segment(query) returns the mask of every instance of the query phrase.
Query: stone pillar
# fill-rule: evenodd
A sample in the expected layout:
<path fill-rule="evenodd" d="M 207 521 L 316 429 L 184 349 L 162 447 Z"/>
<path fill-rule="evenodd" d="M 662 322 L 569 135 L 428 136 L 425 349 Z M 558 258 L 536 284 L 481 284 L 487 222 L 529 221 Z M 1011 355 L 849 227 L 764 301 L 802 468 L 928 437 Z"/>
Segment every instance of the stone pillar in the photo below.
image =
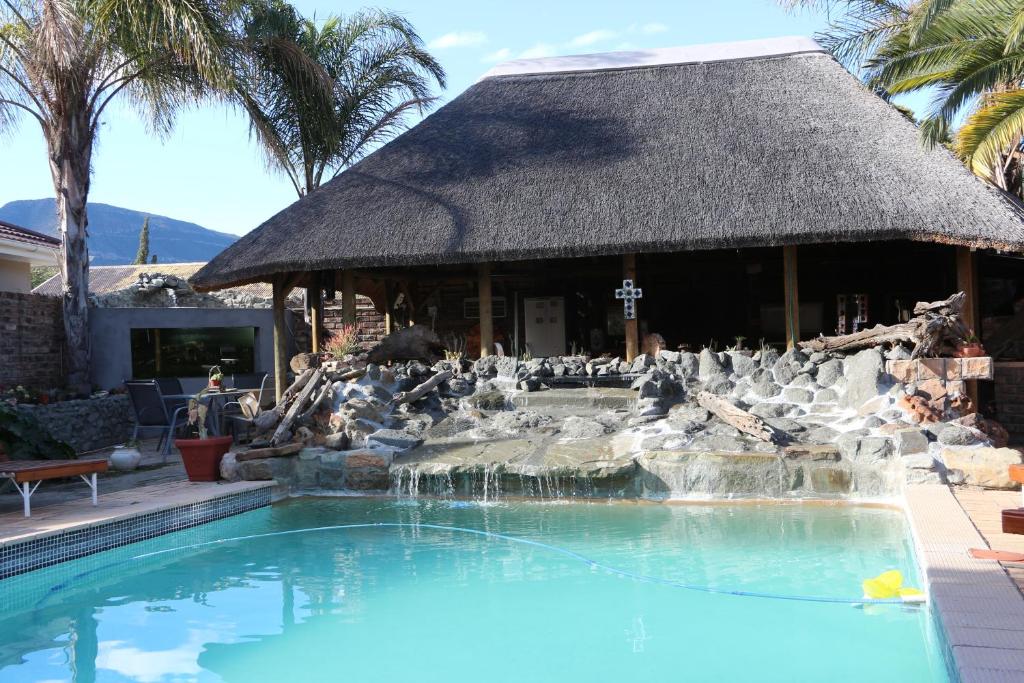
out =
<path fill-rule="evenodd" d="M 785 322 L 787 350 L 795 348 L 800 339 L 797 249 L 795 245 L 783 246 Z"/>
<path fill-rule="evenodd" d="M 355 325 L 357 320 L 355 284 L 354 271 L 347 270 L 342 272 L 342 312 L 343 324 L 348 325 Z"/>
<path fill-rule="evenodd" d="M 978 279 L 976 267 L 976 254 L 970 247 L 956 247 L 957 288 L 966 294 L 961 316 L 964 323 L 980 340 L 981 336 L 978 303 Z M 976 411 L 978 407 L 978 387 L 977 380 L 967 380 L 965 387 L 965 391 L 971 402 L 972 408 Z"/>
<path fill-rule="evenodd" d="M 634 318 L 625 320 L 626 362 L 631 362 L 635 359 L 639 352 L 639 335 L 638 320 L 635 316 Z M 623 279 L 632 280 L 636 287 L 636 258 L 635 254 L 627 254 L 623 256 Z"/>
<path fill-rule="evenodd" d="M 478 274 L 479 319 L 480 333 L 480 358 L 491 355 L 494 340 L 493 331 L 491 264 L 480 264 Z"/>
<path fill-rule="evenodd" d="M 288 293 L 285 282 L 288 276 L 283 274 L 274 276 L 272 287 L 274 333 L 273 337 L 274 353 L 274 370 L 275 398 L 279 402 L 286 386 L 287 359 L 286 345 L 285 302 Z"/>

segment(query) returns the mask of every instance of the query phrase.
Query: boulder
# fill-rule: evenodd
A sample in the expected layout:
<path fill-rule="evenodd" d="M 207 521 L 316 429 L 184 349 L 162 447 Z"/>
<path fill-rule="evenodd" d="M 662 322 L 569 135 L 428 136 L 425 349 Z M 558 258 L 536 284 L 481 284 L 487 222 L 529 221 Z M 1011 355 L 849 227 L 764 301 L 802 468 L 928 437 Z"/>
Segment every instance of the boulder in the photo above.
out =
<path fill-rule="evenodd" d="M 239 481 L 241 478 L 239 471 L 239 464 L 236 459 L 236 454 L 233 452 L 228 452 L 221 458 L 219 469 L 221 479 L 231 482 Z"/>
<path fill-rule="evenodd" d="M 849 432 L 838 437 L 837 444 L 841 453 L 845 459 L 856 462 L 868 464 L 878 462 L 888 458 L 892 450 L 892 443 L 889 438 L 883 437 L 861 436 L 854 432 Z"/>
<path fill-rule="evenodd" d="M 690 352 L 681 352 L 679 360 L 677 364 L 679 374 L 685 379 L 689 379 L 697 376 L 699 369 L 699 361 L 696 355 Z"/>
<path fill-rule="evenodd" d="M 559 435 L 560 439 L 571 439 L 575 440 L 596 438 L 604 435 L 606 431 L 605 426 L 594 420 L 589 419 L 576 416 L 571 416 L 565 420 L 561 427 Z"/>
<path fill-rule="evenodd" d="M 905 469 L 905 480 L 907 484 L 947 484 L 946 468 L 929 453 L 916 453 L 900 459 Z"/>
<path fill-rule="evenodd" d="M 507 401 L 505 393 L 493 387 L 478 388 L 478 391 L 466 400 L 473 407 L 482 410 L 503 410 L 506 406 Z"/>
<path fill-rule="evenodd" d="M 704 390 L 716 395 L 722 396 L 727 394 L 732 390 L 733 384 L 724 373 L 708 377 L 704 385 Z"/>
<path fill-rule="evenodd" d="M 705 348 L 699 353 L 698 378 L 704 382 L 714 376 L 724 374 L 725 368 L 718 355 L 709 349 Z"/>
<path fill-rule="evenodd" d="M 897 456 L 904 457 L 914 454 L 927 452 L 930 441 L 926 432 L 919 429 L 902 429 L 892 434 L 894 452 Z"/>
<path fill-rule="evenodd" d="M 405 431 L 390 429 L 382 429 L 369 434 L 366 439 L 366 444 L 368 448 L 381 447 L 397 450 L 407 450 L 418 446 L 424 441 L 420 437 Z"/>
<path fill-rule="evenodd" d="M 952 447 L 942 449 L 942 459 L 948 471 L 956 470 L 962 473 L 964 483 L 988 488 L 1003 489 L 1015 489 L 1018 485 L 1009 478 L 1009 465 L 1024 463 L 1020 450 L 1009 448 L 975 447 L 968 448 L 960 447 Z"/>
<path fill-rule="evenodd" d="M 814 393 L 808 389 L 798 388 L 786 388 L 782 393 L 783 398 L 790 403 L 800 403 L 807 404 L 812 402 L 814 398 Z"/>
<path fill-rule="evenodd" d="M 665 361 L 665 362 L 679 364 L 681 359 L 681 355 L 680 352 L 671 351 L 663 350 L 658 353 L 658 358 Z"/>
<path fill-rule="evenodd" d="M 954 423 L 950 423 L 941 428 L 938 433 L 937 438 L 938 442 L 945 446 L 968 446 L 981 442 L 981 436 L 979 432 L 959 424 Z"/>
<path fill-rule="evenodd" d="M 298 353 L 290 359 L 289 366 L 296 375 L 301 374 L 304 370 L 319 367 L 321 363 L 320 355 L 315 353 Z"/>
<path fill-rule="evenodd" d="M 444 356 L 445 347 L 439 337 L 430 327 L 423 325 L 414 325 L 410 327 L 400 329 L 384 338 L 381 342 L 370 350 L 367 357 L 368 362 L 382 364 L 388 361 L 417 360 L 427 361 L 432 364 L 439 358 Z"/>
<path fill-rule="evenodd" d="M 764 402 L 758 403 L 751 407 L 749 411 L 752 415 L 763 418 L 784 417 L 792 406 L 786 403 Z"/>
<path fill-rule="evenodd" d="M 879 349 L 864 349 L 845 361 L 844 374 L 847 379 L 846 391 L 841 401 L 842 407 L 856 408 L 878 395 L 884 393 L 887 389 L 883 355 Z M 825 385 L 820 381 L 821 371 L 819 368 L 819 384 Z"/>
<path fill-rule="evenodd" d="M 832 388 L 824 388 L 816 392 L 814 402 L 819 404 L 824 403 L 836 403 L 839 399 L 838 392 Z"/>
<path fill-rule="evenodd" d="M 780 394 L 782 389 L 778 384 L 773 381 L 771 373 L 761 373 L 760 377 L 754 380 L 751 390 L 753 394 L 761 398 L 771 398 Z"/>
<path fill-rule="evenodd" d="M 751 356 L 741 352 L 734 351 L 727 352 L 730 359 L 730 363 L 733 373 L 740 378 L 749 376 L 757 369 L 757 365 Z"/>
<path fill-rule="evenodd" d="M 843 362 L 837 359 L 832 359 L 821 363 L 815 376 L 818 384 L 823 387 L 831 387 L 839 378 L 843 376 Z"/>

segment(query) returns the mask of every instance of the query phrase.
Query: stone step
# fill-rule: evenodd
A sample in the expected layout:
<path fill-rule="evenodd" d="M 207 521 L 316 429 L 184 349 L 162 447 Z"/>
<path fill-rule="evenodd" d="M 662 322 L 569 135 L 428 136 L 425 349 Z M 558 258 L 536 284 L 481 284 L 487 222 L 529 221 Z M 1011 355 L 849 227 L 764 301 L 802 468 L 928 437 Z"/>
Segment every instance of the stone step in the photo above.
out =
<path fill-rule="evenodd" d="M 561 388 L 525 393 L 518 393 L 512 396 L 511 403 L 517 408 L 525 408 L 536 410 L 564 408 L 601 410 L 618 409 L 630 410 L 636 404 L 638 393 L 628 388 Z"/>

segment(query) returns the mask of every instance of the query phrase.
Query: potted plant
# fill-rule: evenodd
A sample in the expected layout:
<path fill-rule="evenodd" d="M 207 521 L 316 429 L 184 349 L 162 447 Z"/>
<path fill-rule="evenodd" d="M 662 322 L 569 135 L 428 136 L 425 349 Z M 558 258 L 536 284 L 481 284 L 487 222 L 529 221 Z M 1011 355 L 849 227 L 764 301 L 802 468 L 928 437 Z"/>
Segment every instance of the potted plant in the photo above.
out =
<path fill-rule="evenodd" d="M 194 438 L 176 439 L 175 445 L 181 453 L 188 479 L 194 482 L 208 482 L 219 480 L 220 460 L 231 447 L 233 440 L 232 436 L 209 437 L 206 423 L 208 407 L 200 398 L 209 390 L 204 390 L 189 402 L 189 427 Z"/>
<path fill-rule="evenodd" d="M 958 349 L 956 355 L 961 358 L 983 357 L 986 353 L 984 348 L 975 334 L 971 333 L 965 339 Z"/>
<path fill-rule="evenodd" d="M 141 461 L 142 455 L 138 447 L 138 442 L 134 439 L 130 439 L 126 444 L 115 446 L 109 460 L 112 468 L 119 471 L 133 471 L 138 467 Z"/>
<path fill-rule="evenodd" d="M 210 368 L 208 379 L 208 389 L 215 391 L 220 391 L 222 384 L 223 374 L 220 367 L 215 365 Z"/>

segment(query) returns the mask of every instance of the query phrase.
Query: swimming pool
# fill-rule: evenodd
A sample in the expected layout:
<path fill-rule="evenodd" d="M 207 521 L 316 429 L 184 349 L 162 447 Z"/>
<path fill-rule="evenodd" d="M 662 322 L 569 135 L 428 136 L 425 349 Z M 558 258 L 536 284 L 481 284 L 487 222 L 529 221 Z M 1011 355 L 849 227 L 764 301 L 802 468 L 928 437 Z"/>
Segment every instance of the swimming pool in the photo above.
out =
<path fill-rule="evenodd" d="M 900 511 L 881 508 L 805 505 L 689 505 L 505 502 L 486 504 L 425 499 L 341 498 L 299 499 L 1 582 L 0 592 L 18 593 L 20 607 L 0 617 L 0 681 L 396 681 L 831 680 L 947 681 L 940 643 L 926 608 L 796 600 L 787 598 L 858 598 L 862 579 L 895 567 L 917 583 L 910 533 Z M 755 597 L 706 592 L 703 588 L 781 596 Z"/>

